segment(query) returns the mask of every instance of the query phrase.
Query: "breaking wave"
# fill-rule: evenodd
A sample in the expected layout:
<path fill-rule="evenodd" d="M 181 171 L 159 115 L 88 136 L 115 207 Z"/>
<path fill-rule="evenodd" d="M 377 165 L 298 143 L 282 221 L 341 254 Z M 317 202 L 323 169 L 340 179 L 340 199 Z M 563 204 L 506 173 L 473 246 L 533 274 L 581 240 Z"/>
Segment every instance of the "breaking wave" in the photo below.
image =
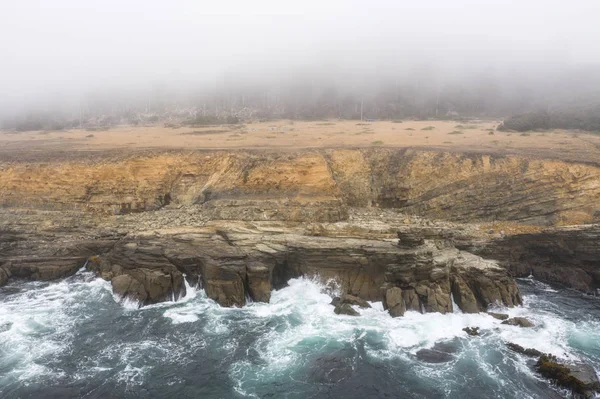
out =
<path fill-rule="evenodd" d="M 488 398 L 497 397 L 534 398 L 557 395 L 531 371 L 530 360 L 507 350 L 505 343 L 510 342 L 552 353 L 566 361 L 583 360 L 600 369 L 600 301 L 570 291 L 556 290 L 531 279 L 524 279 L 519 282 L 525 301 L 521 308 L 495 310 L 514 316 L 525 316 L 537 325 L 533 328 L 520 328 L 506 325 L 486 314 L 464 314 L 459 311 L 449 314 L 407 312 L 403 318 L 391 318 L 379 302 L 371 303 L 372 309 L 358 309 L 360 317 L 334 315 L 329 288 L 309 278 L 291 279 L 287 287 L 273 292 L 270 304 L 252 303 L 243 308 L 221 308 L 201 291 L 187 285 L 187 295 L 181 301 L 163 303 L 139 309 L 135 306 L 121 307 L 113 297 L 108 283 L 84 271 L 57 283 L 13 282 L 0 290 L 0 397 L 54 396 L 67 397 L 103 396 L 122 397 L 280 397 L 295 398 L 318 397 L 362 397 L 379 396 Z M 416 355 L 420 349 L 437 349 L 441 346 L 450 354 L 450 361 L 435 364 L 422 362 Z M 481 337 L 468 337 L 463 327 L 479 326 L 482 332 Z"/>

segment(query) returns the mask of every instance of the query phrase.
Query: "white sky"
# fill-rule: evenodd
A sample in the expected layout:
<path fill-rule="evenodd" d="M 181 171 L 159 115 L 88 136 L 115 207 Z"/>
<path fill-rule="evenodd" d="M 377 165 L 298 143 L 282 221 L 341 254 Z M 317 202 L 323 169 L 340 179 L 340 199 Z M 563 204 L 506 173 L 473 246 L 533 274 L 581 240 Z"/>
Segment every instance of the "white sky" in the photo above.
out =
<path fill-rule="evenodd" d="M 142 85 L 159 80 L 181 85 L 209 82 L 226 73 L 270 78 L 306 68 L 319 68 L 358 73 L 376 73 L 381 69 L 409 68 L 416 65 L 427 64 L 453 69 L 485 67 L 512 68 L 522 65 L 546 66 L 600 63 L 600 1 L 596 0 L 428 0 L 417 1 L 369 0 L 236 1 L 148 0 L 0 0 L 0 96 L 24 96 L 55 91 L 78 91 L 105 85 L 116 86 Z"/>

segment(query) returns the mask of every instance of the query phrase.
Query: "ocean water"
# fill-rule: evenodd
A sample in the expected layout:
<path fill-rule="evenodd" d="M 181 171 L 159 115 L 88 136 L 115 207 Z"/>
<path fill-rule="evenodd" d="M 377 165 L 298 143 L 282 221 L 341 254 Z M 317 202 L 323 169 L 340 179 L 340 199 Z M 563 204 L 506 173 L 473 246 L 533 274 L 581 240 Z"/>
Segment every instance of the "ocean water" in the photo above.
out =
<path fill-rule="evenodd" d="M 550 398 L 567 395 L 552 388 L 532 371 L 532 360 L 509 351 L 504 344 L 510 342 L 552 353 L 566 361 L 586 361 L 600 371 L 600 300 L 568 290 L 559 290 L 529 279 L 519 280 L 525 303 L 521 308 L 496 310 L 531 319 L 537 326 L 529 329 L 503 325 L 487 314 L 423 314 L 409 312 L 402 318 L 391 318 L 383 309 L 381 303 L 372 303 L 373 309 L 361 310 L 361 317 L 334 315 L 330 295 L 324 286 L 305 278 L 290 280 L 289 286 L 274 292 L 270 304 L 252 303 L 241 309 L 220 308 L 201 291 L 188 286 L 187 296 L 179 302 L 160 304 L 138 309 L 130 304 L 122 306 L 115 301 L 108 283 L 82 270 L 74 276 L 59 282 L 13 282 L 0 289 L 0 397 L 7 398 L 459 398 Z M 445 363 L 426 363 L 417 359 L 416 351 L 442 344 L 452 353 L 452 360 Z M 462 329 L 468 326 L 480 326 L 482 337 L 468 337 Z"/>

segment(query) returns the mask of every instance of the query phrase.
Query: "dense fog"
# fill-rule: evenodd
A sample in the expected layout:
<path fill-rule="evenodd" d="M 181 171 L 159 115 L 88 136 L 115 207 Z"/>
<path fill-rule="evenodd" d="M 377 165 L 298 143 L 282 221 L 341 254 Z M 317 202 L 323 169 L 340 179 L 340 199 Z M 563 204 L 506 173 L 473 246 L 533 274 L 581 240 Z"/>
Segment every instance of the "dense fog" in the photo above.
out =
<path fill-rule="evenodd" d="M 5 2 L 0 7 L 0 52 L 2 56 L 0 80 L 0 117 L 4 128 L 61 128 L 92 123 L 112 124 L 145 122 L 149 118 L 163 120 L 204 117 L 267 118 L 393 118 L 502 117 L 521 112 L 588 107 L 600 105 L 600 29 L 600 2 L 551 0 L 507 1 L 354 1 L 342 0 L 289 2 L 273 1 L 130 1 L 24 0 Z"/>

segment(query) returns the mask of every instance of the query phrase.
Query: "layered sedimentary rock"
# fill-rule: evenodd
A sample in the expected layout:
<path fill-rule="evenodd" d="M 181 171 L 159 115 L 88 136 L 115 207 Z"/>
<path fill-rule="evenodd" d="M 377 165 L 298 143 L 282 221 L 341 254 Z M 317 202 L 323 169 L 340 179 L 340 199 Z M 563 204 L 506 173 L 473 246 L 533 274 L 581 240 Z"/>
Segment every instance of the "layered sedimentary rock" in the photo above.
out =
<path fill-rule="evenodd" d="M 467 312 L 483 311 L 491 304 L 517 305 L 521 301 L 516 286 L 503 269 L 491 262 L 455 248 L 447 230 L 415 226 L 393 238 L 394 226 L 371 223 L 371 218 L 335 224 L 337 232 L 319 225 L 283 222 L 208 221 L 199 226 L 169 227 L 170 223 L 158 229 L 139 227 L 133 232 L 128 222 L 140 222 L 142 216 L 124 216 L 110 222 L 80 215 L 77 226 L 67 227 L 60 213 L 41 213 L 44 217 L 63 226 L 50 225 L 48 231 L 32 234 L 26 229 L 39 230 L 34 221 L 41 216 L 29 211 L 16 218 L 22 221 L 22 239 L 18 245 L 6 246 L 1 253 L 0 264 L 8 270 L 17 271 L 16 262 L 23 257 L 26 249 L 29 264 L 39 260 L 39 255 L 54 253 L 54 258 L 42 258 L 35 273 L 17 276 L 35 279 L 41 276 L 59 277 L 73 273 L 85 264 L 103 278 L 112 282 L 113 292 L 123 299 L 130 299 L 144 305 L 169 300 L 176 300 L 185 294 L 184 275 L 190 284 L 202 286 L 208 296 L 223 306 L 243 306 L 249 297 L 254 301 L 269 302 L 271 290 L 284 286 L 290 278 L 305 276 L 319 279 L 324 283 L 334 284 L 348 299 L 383 300 L 393 316 L 400 316 L 407 310 L 430 312 L 452 312 L 452 294 L 460 308 Z M 175 220 L 190 214 L 179 209 L 169 216 Z M 101 231 L 104 239 L 90 239 Z"/>
<path fill-rule="evenodd" d="M 513 220 L 525 223 L 545 225 L 589 223 L 600 220 L 600 168 L 596 165 L 509 156 L 455 153 L 406 149 L 371 149 L 351 150 L 334 149 L 288 153 L 248 152 L 164 152 L 82 160 L 57 160 L 53 162 L 0 162 L 0 205 L 55 210 L 86 210 L 111 214 L 155 210 L 170 204 L 188 205 L 223 200 L 308 199 L 315 201 L 340 201 L 343 206 L 395 208 L 425 217 L 463 222 Z M 273 216 L 299 221 L 304 216 L 298 204 L 289 203 L 290 209 L 279 209 L 280 215 L 272 215 L 278 210 L 268 209 L 246 217 L 255 220 L 268 220 Z M 343 220 L 345 213 L 335 211 L 341 207 L 323 202 L 312 217 L 325 221 Z M 222 213 L 222 219 L 231 219 L 231 213 L 222 202 L 214 211 Z"/>
<path fill-rule="evenodd" d="M 574 288 L 587 293 L 593 293 L 600 288 L 600 225 L 582 225 L 578 226 L 548 228 L 537 232 L 526 234 L 518 234 L 485 240 L 469 239 L 462 242 L 459 246 L 487 258 L 495 259 L 515 276 L 524 277 L 531 275 L 542 281 L 561 284 Z"/>
<path fill-rule="evenodd" d="M 324 282 L 335 280 L 343 292 L 367 300 L 383 300 L 390 313 L 401 316 L 406 310 L 450 312 L 455 302 L 464 312 L 480 312 L 496 302 L 511 306 L 521 301 L 511 276 L 533 275 L 544 281 L 559 282 L 589 293 L 600 287 L 597 224 L 566 228 L 559 225 L 600 222 L 600 168 L 595 165 L 508 156 L 381 148 L 356 150 L 342 149 L 282 153 L 256 152 L 156 152 L 104 157 L 0 163 L 0 286 L 13 278 L 50 280 L 71 275 L 85 265 L 112 283 L 116 295 L 148 304 L 185 296 L 184 274 L 191 285 L 201 285 L 210 297 L 225 306 L 242 306 L 248 300 L 269 302 L 271 291 L 284 285 L 293 276 L 319 276 Z M 528 233 L 484 234 L 473 222 L 501 222 L 535 225 Z M 438 227 L 432 220 L 455 221 Z M 541 225 L 557 225 L 544 230 Z"/>

